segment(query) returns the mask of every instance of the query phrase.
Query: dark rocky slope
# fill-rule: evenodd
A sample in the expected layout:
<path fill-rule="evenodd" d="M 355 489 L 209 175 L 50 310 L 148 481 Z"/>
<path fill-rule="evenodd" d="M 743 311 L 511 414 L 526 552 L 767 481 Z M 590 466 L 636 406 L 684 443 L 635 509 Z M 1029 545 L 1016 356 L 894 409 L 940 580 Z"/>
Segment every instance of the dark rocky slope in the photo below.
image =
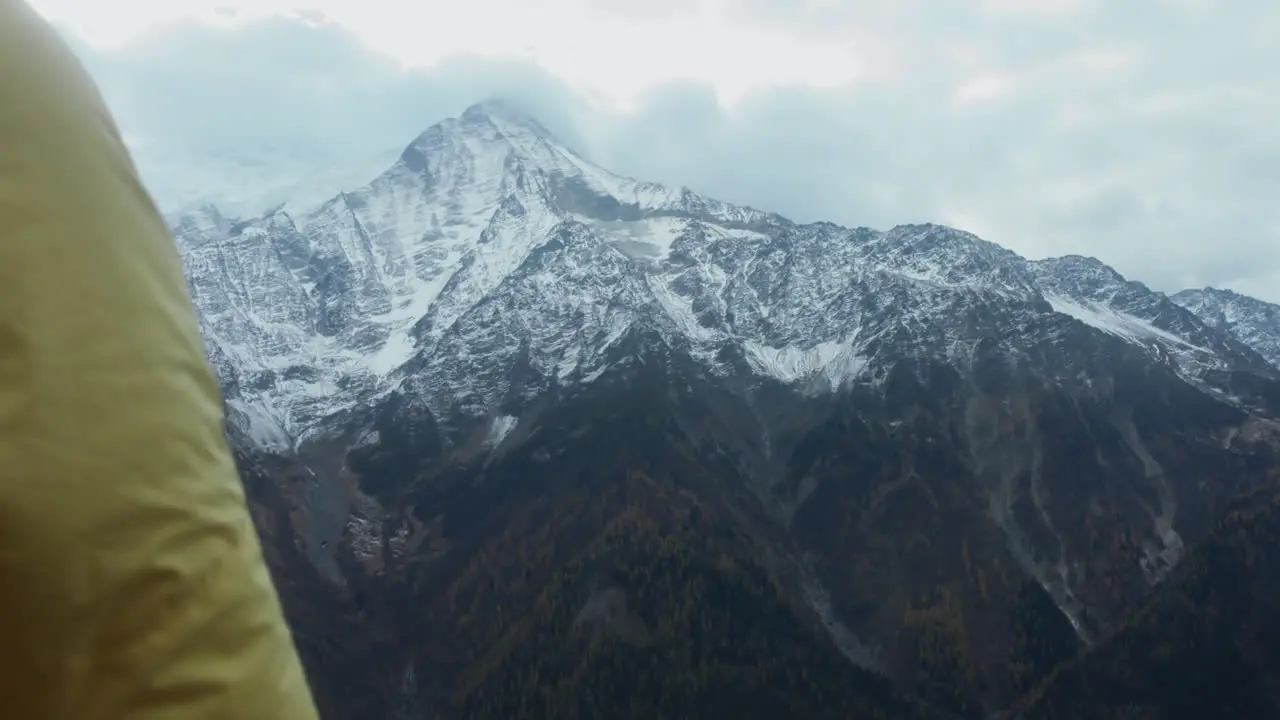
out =
<path fill-rule="evenodd" d="M 1226 720 L 1257 720 L 1280 717 L 1280 617 L 1275 605 L 1280 596 L 1280 482 L 1235 500 L 1208 538 L 1195 549 L 1170 580 L 1115 636 L 1056 671 L 1024 701 L 1016 716 L 1028 720 L 1198 720 L 1205 717 Z"/>
<path fill-rule="evenodd" d="M 946 366 L 899 366 L 881 392 L 858 391 L 819 400 L 767 383 L 744 393 L 641 337 L 635 358 L 590 387 L 546 402 L 495 453 L 459 440 L 469 434 L 399 394 L 350 425 L 379 427 L 378 442 L 359 444 L 346 435 L 304 449 L 296 459 L 246 456 L 246 480 L 307 663 L 328 717 L 751 717 L 925 717 L 982 717 L 1008 707 L 1063 661 L 1121 626 L 1180 557 L 1182 545 L 1204 538 L 1233 496 L 1261 484 L 1275 463 L 1272 425 L 1205 396 L 1171 376 L 1120 363 L 1107 396 L 1083 397 L 1006 374 L 959 375 Z M 312 542 L 331 514 L 345 525 L 335 545 Z M 1172 505 L 1177 543 L 1159 537 L 1155 522 Z M 1065 577 L 1045 576 L 1042 569 L 1066 566 Z M 1016 544 L 1009 528 L 1028 536 Z"/>
<path fill-rule="evenodd" d="M 323 578 L 296 543 L 310 471 L 295 463 L 244 456 L 242 470 L 295 635 L 326 717 L 596 718 L 600 717 L 945 718 L 902 696 L 888 681 L 848 661 L 795 589 L 778 576 L 788 574 L 781 536 L 748 514 L 758 511 L 728 485 L 743 486 L 728 460 L 698 451 L 679 428 L 665 399 L 636 389 L 657 389 L 657 378 L 638 373 L 603 395 L 571 401 L 549 413 L 545 432 L 490 464 L 416 470 L 411 445 L 383 446 L 352 461 L 387 473 L 402 472 L 400 492 L 378 487 L 386 476 L 368 475 L 359 480 L 387 498 L 384 540 L 367 553 L 340 548 L 341 579 Z"/>

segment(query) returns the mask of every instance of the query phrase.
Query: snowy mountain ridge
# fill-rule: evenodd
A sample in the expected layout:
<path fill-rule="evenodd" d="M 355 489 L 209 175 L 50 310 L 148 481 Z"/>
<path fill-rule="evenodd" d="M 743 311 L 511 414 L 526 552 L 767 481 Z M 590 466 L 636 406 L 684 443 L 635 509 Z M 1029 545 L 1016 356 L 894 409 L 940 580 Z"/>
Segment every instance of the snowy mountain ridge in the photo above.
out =
<path fill-rule="evenodd" d="M 1190 310 L 1212 327 L 1222 330 L 1240 342 L 1253 348 L 1275 365 L 1280 367 L 1280 305 L 1271 304 L 1230 290 L 1204 288 L 1184 290 L 1171 296 L 1171 300 Z"/>
<path fill-rule="evenodd" d="M 1033 262 L 966 232 L 933 225 L 900 226 L 885 232 L 820 223 L 800 226 L 777 215 L 615 175 L 574 154 L 534 121 L 496 103 L 485 103 L 428 129 L 409 144 L 394 165 L 363 188 L 339 194 L 308 212 L 279 209 L 251 219 L 229 218 L 210 205 L 172 219 L 212 362 L 223 384 L 232 421 L 265 447 L 287 449 L 327 427 L 325 422 L 397 389 L 411 388 L 439 416 L 493 417 L 490 439 L 510 433 L 522 404 L 550 390 L 589 382 L 626 356 L 630 343 L 659 342 L 716 375 L 790 384 L 816 394 L 880 382 L 895 363 L 932 360 L 968 367 L 996 348 L 1011 361 L 1055 371 L 1053 345 L 1084 336 L 1122 352 L 1141 352 L 1207 392 L 1228 396 L 1214 374 L 1237 370 L 1276 374 L 1276 325 L 1229 333 L 1207 304 L 1153 292 L 1092 259 L 1071 257 Z M 1078 382 L 1064 367 L 1061 382 Z"/>

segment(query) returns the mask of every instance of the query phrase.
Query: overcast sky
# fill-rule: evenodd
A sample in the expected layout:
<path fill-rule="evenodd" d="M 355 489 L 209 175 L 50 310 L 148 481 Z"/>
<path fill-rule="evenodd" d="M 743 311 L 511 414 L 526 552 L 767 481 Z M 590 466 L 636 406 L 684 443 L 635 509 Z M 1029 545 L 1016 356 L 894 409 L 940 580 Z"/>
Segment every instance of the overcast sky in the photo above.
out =
<path fill-rule="evenodd" d="M 1076 253 L 1095 256 L 1162 291 L 1211 283 L 1280 303 L 1280 2 L 1261 0 L 777 0 L 301 0 L 34 0 L 76 44 L 123 125 L 155 194 L 170 205 L 208 193 L 230 203 L 237 193 L 289 195 L 325 183 L 354 185 L 370 178 L 424 127 L 495 94 L 518 102 L 582 154 L 621 174 L 691 187 L 706 194 L 793 217 L 886 228 L 898 223 L 932 221 L 960 226 L 1031 257 Z"/>

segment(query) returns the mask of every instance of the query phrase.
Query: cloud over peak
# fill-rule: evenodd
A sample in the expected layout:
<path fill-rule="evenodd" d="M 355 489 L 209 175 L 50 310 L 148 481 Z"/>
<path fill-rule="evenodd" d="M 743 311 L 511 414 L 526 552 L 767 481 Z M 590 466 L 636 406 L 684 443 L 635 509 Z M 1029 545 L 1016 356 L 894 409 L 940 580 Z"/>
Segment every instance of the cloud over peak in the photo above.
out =
<path fill-rule="evenodd" d="M 423 128 L 486 97 L 509 97 L 573 147 L 606 167 L 635 177 L 689 186 L 712 196 L 780 212 L 801 221 L 818 220 L 881 227 L 920 220 L 957 224 L 1031 257 L 1074 253 L 1093 255 L 1161 290 L 1216 284 L 1280 302 L 1280 137 L 1273 130 L 1280 118 L 1280 48 L 1269 40 L 1280 28 L 1280 5 L 1236 3 L 1211 8 L 1191 0 L 1139 0 L 1122 4 L 1083 0 L 906 0 L 900 3 L 756 0 L 645 4 L 592 0 L 583 14 L 566 17 L 559 53 L 454 54 L 413 69 L 370 47 L 370 40 L 332 22 L 274 19 L 228 27 L 182 24 L 116 50 L 81 49 L 130 138 L 156 195 L 176 203 L 206 193 L 227 168 L 273 178 L 277 193 L 288 195 L 290 178 L 351 166 L 347 183 L 372 173 Z M 626 26 L 685 43 L 679 47 L 613 41 L 627 56 L 598 58 L 614 35 L 575 40 L 576 35 Z M 556 66 L 577 51 L 581 63 L 618 69 L 618 84 L 634 86 L 625 103 L 587 73 L 556 73 Z M 734 33 L 697 39 L 708 18 L 726 18 Z M 505 23 L 495 0 L 491 22 Z M 725 58 L 702 58 L 727 47 Z M 797 78 L 813 67 L 811 83 Z M 844 37 L 848 50 L 831 50 Z"/>

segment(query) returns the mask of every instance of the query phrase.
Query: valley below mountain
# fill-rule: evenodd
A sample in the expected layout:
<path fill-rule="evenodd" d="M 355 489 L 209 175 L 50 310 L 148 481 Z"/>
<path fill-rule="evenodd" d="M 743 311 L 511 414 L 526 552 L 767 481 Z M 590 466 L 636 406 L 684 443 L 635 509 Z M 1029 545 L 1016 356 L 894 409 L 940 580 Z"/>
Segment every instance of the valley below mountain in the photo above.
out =
<path fill-rule="evenodd" d="M 206 206 L 170 217 L 212 365 L 226 397 L 227 427 L 262 541 L 322 714 L 327 718 L 1162 718 L 1279 716 L 1280 645 L 1266 608 L 1276 595 L 1276 501 L 1280 464 L 1280 307 L 1214 288 L 1165 295 L 1079 255 L 1032 261 L 961 230 L 923 223 L 882 230 L 807 223 L 606 172 L 501 103 L 482 103 L 421 133 L 382 176 L 306 211 L 287 206 L 246 219 Z M 1205 681 L 1212 667 L 1233 681 Z"/>

